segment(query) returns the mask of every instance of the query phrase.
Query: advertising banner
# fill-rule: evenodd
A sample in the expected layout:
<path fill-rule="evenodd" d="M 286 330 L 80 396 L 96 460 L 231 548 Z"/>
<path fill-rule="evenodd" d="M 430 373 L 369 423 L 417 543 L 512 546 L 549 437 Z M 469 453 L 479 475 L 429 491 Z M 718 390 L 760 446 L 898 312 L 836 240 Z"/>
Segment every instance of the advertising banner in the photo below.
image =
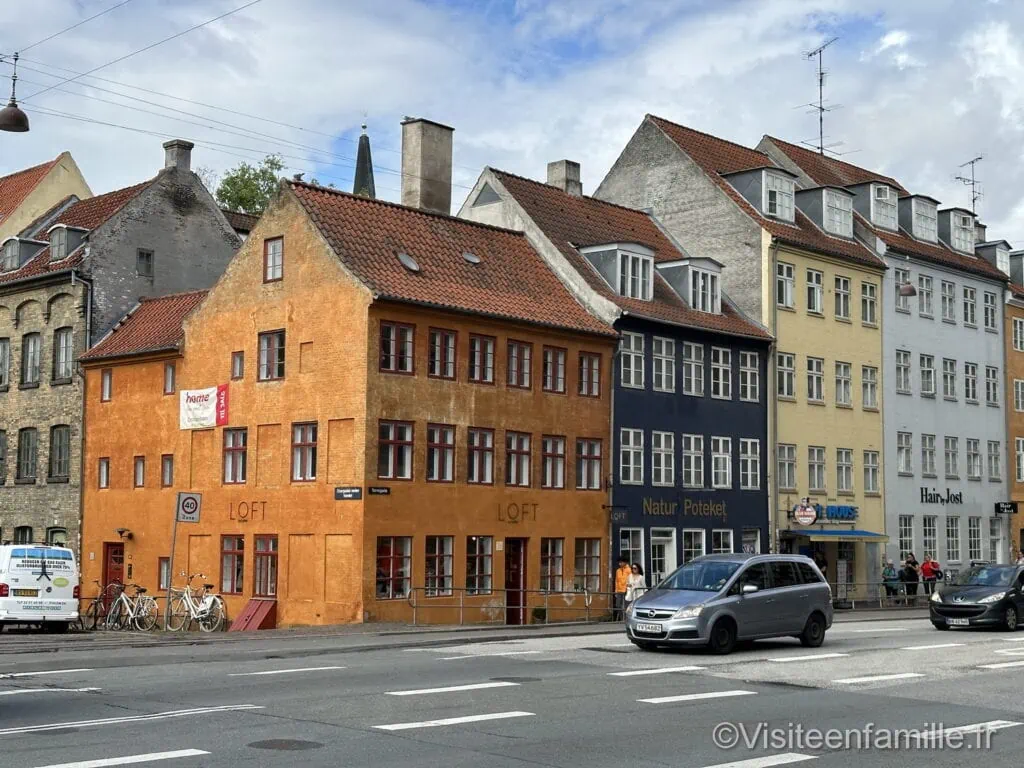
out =
<path fill-rule="evenodd" d="M 214 387 L 197 390 L 181 390 L 180 395 L 180 404 L 179 417 L 180 429 L 187 430 L 209 428 L 226 425 L 228 421 L 228 386 L 224 384 Z"/>

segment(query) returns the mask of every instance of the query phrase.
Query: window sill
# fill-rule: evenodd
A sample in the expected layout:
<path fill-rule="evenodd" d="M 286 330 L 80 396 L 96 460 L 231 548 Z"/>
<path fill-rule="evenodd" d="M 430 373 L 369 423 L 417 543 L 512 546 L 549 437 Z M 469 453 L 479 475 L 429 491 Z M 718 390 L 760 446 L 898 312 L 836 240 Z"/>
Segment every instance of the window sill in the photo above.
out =
<path fill-rule="evenodd" d="M 809 492 L 810 495 L 816 495 L 820 494 L 827 495 L 827 490 L 823 488 L 819 489 L 811 488 L 810 487 Z"/>
<path fill-rule="evenodd" d="M 942 321 L 945 324 L 956 325 L 957 323 L 955 319 L 943 318 Z"/>
<path fill-rule="evenodd" d="M 866 412 L 879 413 L 880 409 L 876 406 L 862 406 L 862 410 Z"/>
<path fill-rule="evenodd" d="M 998 330 L 994 328 L 985 328 L 986 332 L 989 333 L 997 335 L 998 334 Z"/>
<path fill-rule="evenodd" d="M 864 494 L 865 497 L 874 498 L 880 498 L 882 494 L 878 491 L 865 491 Z"/>
<path fill-rule="evenodd" d="M 642 390 L 646 388 L 642 385 L 629 384 L 621 383 L 620 386 L 627 389 Z"/>
<path fill-rule="evenodd" d="M 17 485 L 36 485 L 36 478 L 16 478 L 14 482 L 16 486 Z"/>
<path fill-rule="evenodd" d="M 813 317 L 824 320 L 825 316 L 823 312 L 808 310 L 806 314 L 810 317 Z"/>
<path fill-rule="evenodd" d="M 797 402 L 797 398 L 794 396 L 789 396 L 777 395 L 777 400 L 781 402 L 793 402 L 793 403 Z"/>
<path fill-rule="evenodd" d="M 655 387 L 651 388 L 654 392 L 671 394 L 675 394 L 675 389 L 670 389 Z M 551 390 L 543 390 L 546 392 L 551 392 Z"/>
<path fill-rule="evenodd" d="M 795 313 L 796 311 L 795 306 L 789 306 L 776 304 L 777 310 L 786 312 Z"/>
<path fill-rule="evenodd" d="M 794 488 L 790 488 L 780 487 L 777 489 L 779 492 L 786 493 L 796 493 L 798 489 Z"/>
<path fill-rule="evenodd" d="M 923 473 L 922 476 L 924 478 L 934 479 L 938 479 L 938 475 L 933 473 Z"/>
<path fill-rule="evenodd" d="M 837 402 L 835 408 L 849 410 L 853 410 L 853 408 L 852 404 L 838 403 Z"/>
<path fill-rule="evenodd" d="M 837 497 L 856 497 L 856 492 L 851 490 L 849 491 L 837 491 Z"/>
<path fill-rule="evenodd" d="M 898 472 L 898 476 L 905 477 L 914 477 L 914 474 L 911 472 Z"/>
<path fill-rule="evenodd" d="M 898 313 L 909 315 L 913 314 L 909 308 L 904 308 L 898 306 L 894 309 Z"/>
<path fill-rule="evenodd" d="M 714 395 L 713 393 L 711 396 L 712 399 L 724 401 L 731 401 L 733 398 L 730 396 Z"/>
<path fill-rule="evenodd" d="M 947 480 L 955 481 L 959 482 L 960 478 L 958 475 L 946 475 L 945 478 Z"/>
<path fill-rule="evenodd" d="M 50 385 L 51 387 L 58 386 L 68 385 L 72 383 L 72 378 L 62 378 L 60 379 L 55 379 L 51 380 Z"/>
<path fill-rule="evenodd" d="M 761 399 L 757 398 L 756 399 L 740 397 L 740 402 L 755 403 L 759 403 Z"/>
<path fill-rule="evenodd" d="M 912 391 L 908 390 L 897 390 L 897 394 L 910 396 L 913 394 Z"/>
<path fill-rule="evenodd" d="M 1000 405 L 997 403 L 987 402 L 989 403 L 986 403 L 987 406 L 993 408 L 1000 408 Z"/>
<path fill-rule="evenodd" d="M 943 400 L 950 402 L 957 402 L 959 398 L 948 396 L 943 396 Z"/>
<path fill-rule="evenodd" d="M 69 483 L 69 477 L 48 477 L 46 481 L 46 485 L 57 484 L 65 484 Z"/>
<path fill-rule="evenodd" d="M 272 378 L 257 378 L 257 383 L 276 383 L 284 381 L 285 377 L 276 377 Z"/>
<path fill-rule="evenodd" d="M 19 383 L 19 390 L 23 390 L 38 389 L 40 383 L 37 382 L 33 383 Z"/>
<path fill-rule="evenodd" d="M 978 327 L 976 323 L 969 323 L 965 322 L 963 327 L 977 330 L 979 326 Z"/>
<path fill-rule="evenodd" d="M 809 405 L 821 407 L 825 407 L 826 404 L 824 400 L 812 400 L 808 399 L 807 404 Z"/>
<path fill-rule="evenodd" d="M 937 395 L 933 392 L 922 392 L 921 395 L 922 398 L 935 399 Z"/>
<path fill-rule="evenodd" d="M 850 325 L 852 324 L 852 319 L 848 317 L 835 316 L 834 319 L 837 322 L 844 323 Z"/>
<path fill-rule="evenodd" d="M 875 329 L 879 329 L 879 324 L 876 322 L 866 322 L 862 321 L 862 327 L 865 327 Z"/>
<path fill-rule="evenodd" d="M 919 312 L 918 317 L 930 320 L 934 320 L 934 315 L 929 313 L 927 313 Z"/>
<path fill-rule="evenodd" d="M 982 477 L 978 476 L 970 476 L 966 479 L 970 482 L 970 481 L 974 481 L 978 482 L 982 481 Z"/>
<path fill-rule="evenodd" d="M 628 481 L 619 479 L 618 483 L 621 485 L 630 486 L 642 486 L 644 482 L 640 481 Z"/>
<path fill-rule="evenodd" d="M 968 399 L 964 401 L 967 402 L 965 403 L 972 405 L 980 405 L 980 401 L 976 399 Z"/>
<path fill-rule="evenodd" d="M 1001 483 L 1002 482 L 1001 478 L 996 478 L 990 477 L 988 478 L 989 482 L 997 483 Z"/>

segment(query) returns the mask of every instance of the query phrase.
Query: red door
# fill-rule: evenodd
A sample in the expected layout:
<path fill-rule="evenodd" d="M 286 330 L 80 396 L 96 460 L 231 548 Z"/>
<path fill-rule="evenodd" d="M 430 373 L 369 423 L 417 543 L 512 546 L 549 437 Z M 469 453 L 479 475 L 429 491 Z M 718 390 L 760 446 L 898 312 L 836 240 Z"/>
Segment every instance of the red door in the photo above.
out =
<path fill-rule="evenodd" d="M 117 543 L 105 542 L 104 547 L 103 576 L 103 585 L 105 586 L 114 583 L 124 584 L 124 547 L 123 543 Z"/>
<path fill-rule="evenodd" d="M 506 600 L 506 624 L 513 625 L 525 624 L 526 588 L 526 548 L 527 540 L 520 538 L 505 538 L 505 578 Z"/>

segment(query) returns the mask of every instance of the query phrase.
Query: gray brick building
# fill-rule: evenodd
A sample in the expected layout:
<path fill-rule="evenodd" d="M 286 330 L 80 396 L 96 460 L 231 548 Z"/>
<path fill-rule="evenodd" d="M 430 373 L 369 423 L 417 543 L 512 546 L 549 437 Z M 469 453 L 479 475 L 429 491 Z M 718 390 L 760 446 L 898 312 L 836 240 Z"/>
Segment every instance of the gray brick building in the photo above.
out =
<path fill-rule="evenodd" d="M 0 541 L 64 543 L 79 548 L 81 453 L 83 437 L 83 388 L 76 361 L 79 355 L 98 340 L 144 296 L 157 296 L 208 287 L 219 277 L 242 241 L 190 166 L 192 143 L 178 139 L 164 144 L 165 166 L 149 181 L 82 201 L 69 195 L 0 246 Z M 163 385 L 173 391 L 173 380 Z"/>

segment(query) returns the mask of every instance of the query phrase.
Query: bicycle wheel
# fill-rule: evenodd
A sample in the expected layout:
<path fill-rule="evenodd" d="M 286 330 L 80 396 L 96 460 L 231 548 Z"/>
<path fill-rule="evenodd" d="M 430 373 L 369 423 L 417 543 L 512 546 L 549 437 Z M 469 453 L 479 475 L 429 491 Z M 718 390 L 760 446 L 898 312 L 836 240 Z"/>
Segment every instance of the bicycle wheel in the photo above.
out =
<path fill-rule="evenodd" d="M 216 595 L 208 606 L 208 610 L 199 619 L 199 626 L 201 631 L 206 632 L 214 632 L 222 629 L 225 619 L 225 611 L 223 601 Z"/>
<path fill-rule="evenodd" d="M 137 599 L 134 623 L 136 630 L 146 632 L 151 631 L 156 626 L 158 618 L 158 609 L 156 601 L 152 596 L 144 595 Z"/>
<path fill-rule="evenodd" d="M 172 598 L 170 615 L 169 616 L 167 629 L 171 631 L 181 631 L 187 628 L 191 623 L 191 616 L 188 604 L 184 595 L 177 595 Z"/>
<path fill-rule="evenodd" d="M 119 600 L 112 605 L 106 615 L 104 624 L 105 628 L 109 631 L 119 630 L 124 628 L 126 611 Z"/>

